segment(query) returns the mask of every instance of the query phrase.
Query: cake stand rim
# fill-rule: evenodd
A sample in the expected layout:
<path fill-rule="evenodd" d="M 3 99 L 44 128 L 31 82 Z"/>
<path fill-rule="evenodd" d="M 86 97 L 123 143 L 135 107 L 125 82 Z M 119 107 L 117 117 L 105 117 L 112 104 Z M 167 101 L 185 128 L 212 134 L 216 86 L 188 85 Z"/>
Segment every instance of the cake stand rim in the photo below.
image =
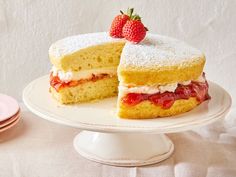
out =
<path fill-rule="evenodd" d="M 77 128 L 85 130 L 98 132 L 113 133 L 149 133 L 153 134 L 170 133 L 179 132 L 188 130 L 209 124 L 221 118 L 224 118 L 229 111 L 232 104 L 232 99 L 229 93 L 223 88 L 217 84 L 213 82 L 208 80 L 210 86 L 212 84 L 220 88 L 228 98 L 228 103 L 227 107 L 223 110 L 222 111 L 203 122 L 198 123 L 200 124 L 196 124 L 192 125 L 190 122 L 188 125 L 172 128 L 174 129 L 162 127 L 164 128 L 163 129 L 152 127 L 154 128 L 132 127 L 113 126 L 99 125 L 92 125 L 81 122 L 76 124 L 67 120 L 64 120 L 53 118 L 49 115 L 44 114 L 36 109 L 36 106 L 31 103 L 28 103 L 27 97 L 26 94 L 28 88 L 32 83 L 44 78 L 44 77 L 48 77 L 48 75 L 43 76 L 36 79 L 31 82 L 24 88 L 22 97 L 23 101 L 26 106 L 31 112 L 44 119 L 52 122 Z"/>

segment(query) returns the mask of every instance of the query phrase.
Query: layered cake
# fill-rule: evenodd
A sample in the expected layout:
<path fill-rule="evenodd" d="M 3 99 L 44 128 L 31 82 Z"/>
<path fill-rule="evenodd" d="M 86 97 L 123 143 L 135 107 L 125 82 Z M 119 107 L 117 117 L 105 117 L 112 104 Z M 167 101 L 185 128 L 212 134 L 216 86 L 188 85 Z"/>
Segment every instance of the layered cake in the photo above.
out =
<path fill-rule="evenodd" d="M 116 39 L 112 38 L 105 32 L 101 33 L 94 33 L 68 37 L 58 41 L 51 46 L 49 50 L 50 59 L 53 65 L 50 81 L 52 95 L 59 101 L 64 104 L 84 102 L 113 96 L 117 95 L 119 87 L 118 104 L 118 116 L 125 118 L 148 118 L 168 116 L 177 114 L 191 110 L 199 104 L 208 98 L 208 86 L 203 73 L 203 69 L 205 62 L 205 58 L 203 53 L 185 43 L 172 38 L 152 34 L 148 34 L 142 42 L 138 44 L 126 42 L 122 39 Z M 118 83 L 117 74 L 119 79 Z"/>
<path fill-rule="evenodd" d="M 93 100 L 97 100 L 118 95 L 117 111 L 119 117 L 124 118 L 137 119 L 152 118 L 170 116 L 186 112 L 194 108 L 205 100 L 209 99 L 208 90 L 208 86 L 203 69 L 205 62 L 205 57 L 202 52 L 181 41 L 168 37 L 149 33 L 146 35 L 146 29 L 138 17 L 132 17 L 132 10 L 128 16 L 122 13 L 118 18 L 113 21 L 110 33 L 105 32 L 85 34 L 64 38 L 51 45 L 49 52 L 49 56 L 53 66 L 50 77 L 50 90 L 54 98 L 63 104 L 69 104 L 85 102 Z M 122 29 L 116 30 L 121 27 L 122 25 Z"/>

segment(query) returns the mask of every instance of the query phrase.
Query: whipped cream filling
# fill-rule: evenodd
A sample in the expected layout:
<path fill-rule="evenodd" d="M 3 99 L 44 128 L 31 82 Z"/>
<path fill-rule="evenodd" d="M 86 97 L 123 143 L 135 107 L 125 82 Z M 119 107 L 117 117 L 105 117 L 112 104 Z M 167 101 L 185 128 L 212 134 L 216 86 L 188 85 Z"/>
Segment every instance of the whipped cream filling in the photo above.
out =
<path fill-rule="evenodd" d="M 163 93 L 167 91 L 170 92 L 174 92 L 179 84 L 185 85 L 189 85 L 191 82 L 191 80 L 188 81 L 180 82 L 178 82 L 164 85 L 160 85 L 144 86 L 140 86 L 130 87 L 126 85 L 120 85 L 119 88 L 119 92 L 121 95 L 125 95 L 129 93 L 141 93 L 148 94 Z M 200 75 L 197 80 L 195 80 L 193 81 L 200 82 L 205 82 L 205 77 L 204 79 L 203 75 Z"/>
<path fill-rule="evenodd" d="M 73 71 L 68 71 L 66 72 L 56 68 L 54 65 L 51 70 L 53 76 L 57 76 L 61 79 L 60 80 L 67 83 L 73 80 L 87 79 L 92 78 L 92 75 L 107 74 L 111 76 L 116 76 L 117 74 L 117 69 L 116 67 L 112 67 L 93 69 L 75 72 Z M 191 80 L 187 81 L 179 82 L 163 85 L 141 86 L 130 86 L 120 83 L 119 88 L 120 95 L 125 95 L 128 93 L 141 93 L 148 94 L 163 93 L 167 91 L 170 92 L 174 92 L 179 84 L 185 85 L 189 85 L 191 82 Z M 205 77 L 204 79 L 203 74 L 202 74 L 194 81 L 199 82 L 205 82 Z"/>
<path fill-rule="evenodd" d="M 92 77 L 92 75 L 107 74 L 111 75 L 112 76 L 116 76 L 117 74 L 117 68 L 115 67 L 100 68 L 87 70 L 84 70 L 76 72 L 72 71 L 68 71 L 66 72 L 56 68 L 54 65 L 51 70 L 53 76 L 58 76 L 62 82 L 63 81 L 67 83 L 73 80 L 88 79 Z"/>

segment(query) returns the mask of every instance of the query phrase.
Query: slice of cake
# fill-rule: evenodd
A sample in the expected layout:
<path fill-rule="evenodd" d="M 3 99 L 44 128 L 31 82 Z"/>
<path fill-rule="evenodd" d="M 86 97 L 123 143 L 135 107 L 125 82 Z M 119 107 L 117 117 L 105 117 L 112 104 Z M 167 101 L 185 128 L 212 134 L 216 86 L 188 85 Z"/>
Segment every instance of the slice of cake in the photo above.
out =
<path fill-rule="evenodd" d="M 208 93 L 208 85 L 203 73 L 203 69 L 205 62 L 205 57 L 203 53 L 196 49 L 178 40 L 163 36 L 150 34 L 140 43 L 135 45 L 130 43 L 126 43 L 121 56 L 120 64 L 118 70 L 118 76 L 120 83 L 119 87 L 118 110 L 118 116 L 125 118 L 151 118 L 169 116 L 179 114 L 191 110 L 199 104 L 209 98 Z"/>
<path fill-rule="evenodd" d="M 87 34 L 69 37 L 58 41 L 51 46 L 49 50 L 49 56 L 52 64 L 54 65 L 51 72 L 50 81 L 51 86 L 50 90 L 53 96 L 59 101 L 64 104 L 84 102 L 113 96 L 117 95 L 118 86 L 117 73 L 117 67 L 119 63 L 122 49 L 125 43 L 124 40 L 114 39 L 108 36 L 107 33 L 93 33 L 91 34 Z"/>

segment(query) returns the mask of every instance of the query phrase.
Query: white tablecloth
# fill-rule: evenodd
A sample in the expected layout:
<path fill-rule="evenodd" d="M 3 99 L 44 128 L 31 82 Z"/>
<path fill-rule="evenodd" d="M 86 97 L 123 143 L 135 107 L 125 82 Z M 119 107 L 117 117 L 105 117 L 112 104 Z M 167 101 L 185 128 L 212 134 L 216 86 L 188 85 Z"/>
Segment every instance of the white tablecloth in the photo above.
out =
<path fill-rule="evenodd" d="M 154 165 L 141 167 L 128 167 L 130 168 L 108 166 L 86 160 L 75 151 L 72 144 L 73 139 L 80 130 L 73 128 L 49 122 L 38 117 L 29 112 L 22 104 L 22 120 L 17 126 L 7 131 L 0 134 L 0 177 L 91 177 L 174 177 L 172 176 L 181 177 L 232 177 L 236 177 L 236 109 L 231 108 L 231 111 L 225 120 L 219 121 L 207 126 L 190 131 L 168 135 L 173 141 L 175 145 L 175 152 L 170 158 L 160 163 Z"/>

